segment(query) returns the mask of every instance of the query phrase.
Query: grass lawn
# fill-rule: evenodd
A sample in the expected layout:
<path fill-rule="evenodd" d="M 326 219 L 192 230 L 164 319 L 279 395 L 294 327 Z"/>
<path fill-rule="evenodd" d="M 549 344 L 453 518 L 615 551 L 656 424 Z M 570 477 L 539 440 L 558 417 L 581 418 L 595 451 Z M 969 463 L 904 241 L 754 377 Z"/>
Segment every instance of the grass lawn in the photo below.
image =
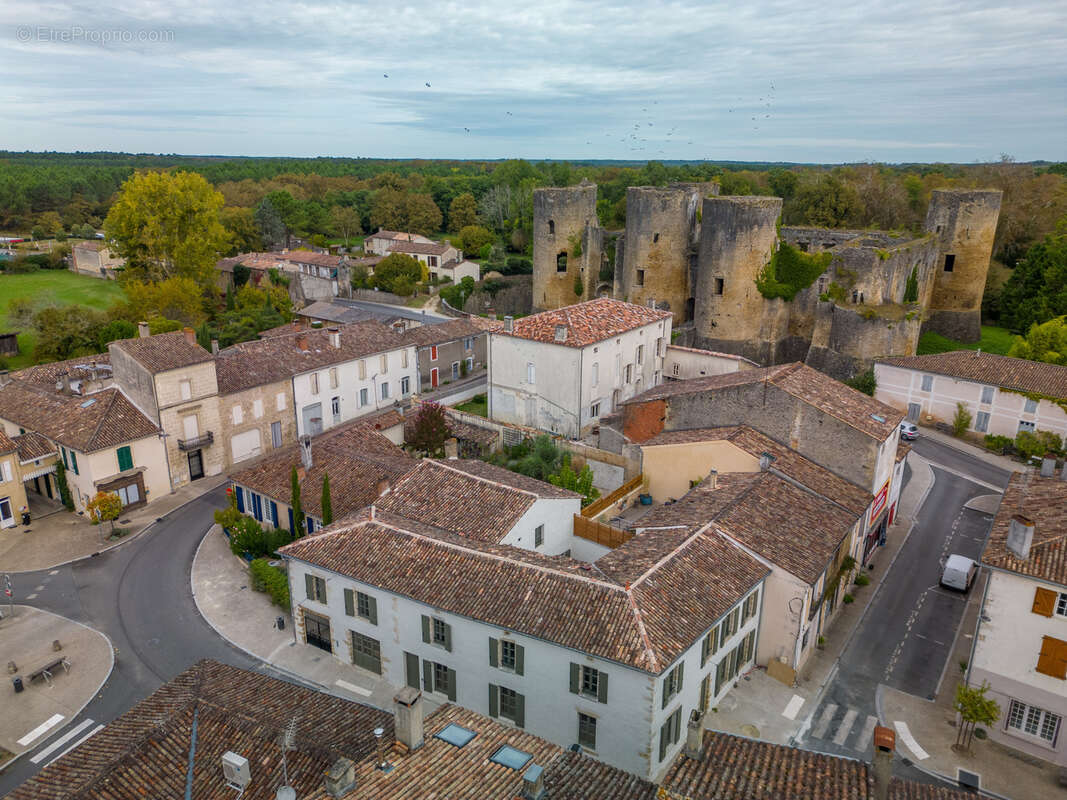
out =
<path fill-rule="evenodd" d="M 10 301 L 17 298 L 27 298 L 36 303 L 53 302 L 61 306 L 79 304 L 102 310 L 123 298 L 123 290 L 116 281 L 105 280 L 62 270 L 42 270 L 37 272 L 17 274 L 0 274 L 0 331 L 10 332 L 15 329 L 7 317 L 7 308 Z M 31 365 L 35 337 L 32 332 L 21 332 L 18 338 L 20 354 L 7 359 L 10 368 L 15 369 Z"/>
<path fill-rule="evenodd" d="M 1014 340 L 1014 335 L 1006 329 L 994 326 L 982 326 L 981 340 L 976 343 L 964 343 L 953 340 L 933 332 L 926 332 L 920 338 L 917 349 L 917 355 L 942 353 L 962 349 L 973 350 L 980 349 L 985 352 L 1006 355 Z"/>
<path fill-rule="evenodd" d="M 470 400 L 455 407 L 457 410 L 485 417 L 488 417 L 488 403 L 486 394 L 478 394 Z"/>

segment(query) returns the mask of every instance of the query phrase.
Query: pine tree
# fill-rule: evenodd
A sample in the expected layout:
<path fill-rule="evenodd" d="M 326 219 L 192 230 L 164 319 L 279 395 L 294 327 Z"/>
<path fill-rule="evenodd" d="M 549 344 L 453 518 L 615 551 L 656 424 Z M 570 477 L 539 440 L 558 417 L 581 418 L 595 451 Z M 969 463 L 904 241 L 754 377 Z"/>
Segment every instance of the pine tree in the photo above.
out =
<path fill-rule="evenodd" d="M 297 539 L 305 536 L 305 515 L 301 505 L 299 477 L 295 465 L 291 471 L 291 505 L 293 516 L 293 538 Z"/>
<path fill-rule="evenodd" d="M 322 489 L 321 503 L 322 519 L 324 525 L 329 525 L 333 520 L 332 505 L 332 501 L 328 474 L 324 474 Z"/>

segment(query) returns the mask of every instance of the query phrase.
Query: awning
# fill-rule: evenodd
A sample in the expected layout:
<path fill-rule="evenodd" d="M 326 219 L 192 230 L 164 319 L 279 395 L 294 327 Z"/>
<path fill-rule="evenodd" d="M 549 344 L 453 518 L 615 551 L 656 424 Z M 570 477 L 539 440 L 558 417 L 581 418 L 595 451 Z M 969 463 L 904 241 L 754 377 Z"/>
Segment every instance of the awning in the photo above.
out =
<path fill-rule="evenodd" d="M 55 472 L 56 466 L 54 462 L 50 465 L 40 467 L 32 471 L 23 473 L 23 482 L 31 480 L 42 475 Z"/>

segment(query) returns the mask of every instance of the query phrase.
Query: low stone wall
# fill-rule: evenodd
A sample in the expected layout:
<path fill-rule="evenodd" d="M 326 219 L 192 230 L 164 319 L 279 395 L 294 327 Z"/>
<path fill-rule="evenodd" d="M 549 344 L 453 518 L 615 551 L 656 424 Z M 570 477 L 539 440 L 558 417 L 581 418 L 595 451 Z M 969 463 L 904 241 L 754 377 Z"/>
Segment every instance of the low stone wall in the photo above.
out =
<path fill-rule="evenodd" d="M 394 294 L 387 292 L 363 289 L 353 289 L 351 293 L 351 299 L 357 300 L 398 305 L 406 305 L 409 298 L 404 298 Z"/>

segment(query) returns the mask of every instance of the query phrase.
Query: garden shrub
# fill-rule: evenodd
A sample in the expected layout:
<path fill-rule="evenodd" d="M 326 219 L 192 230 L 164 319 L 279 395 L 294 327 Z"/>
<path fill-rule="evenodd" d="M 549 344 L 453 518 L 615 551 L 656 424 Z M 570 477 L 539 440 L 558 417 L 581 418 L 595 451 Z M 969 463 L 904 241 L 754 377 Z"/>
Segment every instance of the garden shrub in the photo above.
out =
<path fill-rule="evenodd" d="M 285 609 L 290 609 L 290 599 L 288 581 L 285 570 L 271 566 L 267 558 L 256 558 L 249 565 L 253 588 L 257 591 L 267 592 L 274 604 Z"/>

